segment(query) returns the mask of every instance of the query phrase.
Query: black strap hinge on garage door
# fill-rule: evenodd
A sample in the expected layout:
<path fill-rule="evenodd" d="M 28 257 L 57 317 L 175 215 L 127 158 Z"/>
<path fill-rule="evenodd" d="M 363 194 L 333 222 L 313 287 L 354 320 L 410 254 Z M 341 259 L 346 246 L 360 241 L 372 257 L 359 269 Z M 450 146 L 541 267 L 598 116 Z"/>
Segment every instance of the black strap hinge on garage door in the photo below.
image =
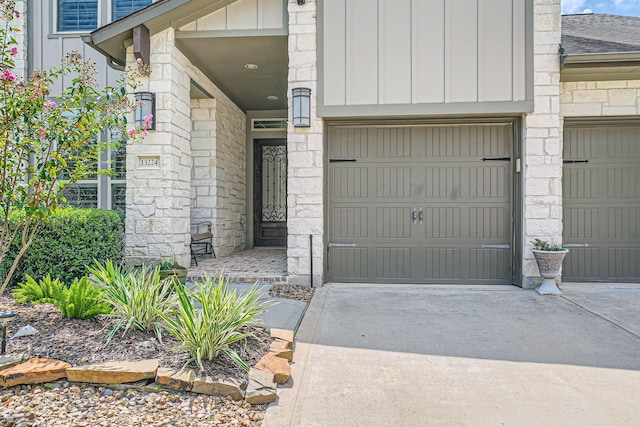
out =
<path fill-rule="evenodd" d="M 484 157 L 480 160 L 485 161 L 510 161 L 511 159 L 511 157 L 500 157 L 488 158 Z"/>
<path fill-rule="evenodd" d="M 332 163 L 345 163 L 349 162 L 354 163 L 358 160 L 354 159 L 330 159 L 329 162 Z"/>
<path fill-rule="evenodd" d="M 589 160 L 563 160 L 563 163 L 566 164 L 583 163 L 589 163 Z"/>

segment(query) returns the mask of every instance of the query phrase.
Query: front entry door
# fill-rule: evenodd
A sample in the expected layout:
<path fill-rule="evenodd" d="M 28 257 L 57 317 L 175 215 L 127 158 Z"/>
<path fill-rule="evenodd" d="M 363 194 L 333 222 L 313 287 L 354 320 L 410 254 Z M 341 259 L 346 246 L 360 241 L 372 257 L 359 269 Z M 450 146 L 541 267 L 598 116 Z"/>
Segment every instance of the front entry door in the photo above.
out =
<path fill-rule="evenodd" d="M 287 236 L 286 222 L 287 218 L 287 157 L 286 140 L 256 140 L 254 150 L 255 157 L 254 162 L 254 246 L 286 246 Z"/>

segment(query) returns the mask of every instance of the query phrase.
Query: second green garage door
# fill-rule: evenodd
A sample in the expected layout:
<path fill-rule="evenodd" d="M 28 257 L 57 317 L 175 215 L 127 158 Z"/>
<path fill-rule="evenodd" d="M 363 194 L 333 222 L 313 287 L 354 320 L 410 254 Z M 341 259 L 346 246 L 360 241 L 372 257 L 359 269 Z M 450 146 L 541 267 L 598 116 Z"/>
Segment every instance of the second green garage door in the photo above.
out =
<path fill-rule="evenodd" d="M 328 132 L 329 163 L 328 168 L 328 257 L 327 274 L 329 281 L 344 282 L 399 283 L 482 283 L 503 284 L 512 283 L 512 164 L 513 128 L 511 123 L 498 124 L 437 126 L 431 125 L 397 126 L 330 126 Z"/>
<path fill-rule="evenodd" d="M 563 267 L 563 280 L 585 282 L 603 281 L 612 282 L 640 282 L 640 122 L 612 122 L 601 124 L 594 120 L 590 122 L 565 123 L 563 150 L 564 164 L 563 176 L 564 232 L 564 242 L 570 249 Z"/>

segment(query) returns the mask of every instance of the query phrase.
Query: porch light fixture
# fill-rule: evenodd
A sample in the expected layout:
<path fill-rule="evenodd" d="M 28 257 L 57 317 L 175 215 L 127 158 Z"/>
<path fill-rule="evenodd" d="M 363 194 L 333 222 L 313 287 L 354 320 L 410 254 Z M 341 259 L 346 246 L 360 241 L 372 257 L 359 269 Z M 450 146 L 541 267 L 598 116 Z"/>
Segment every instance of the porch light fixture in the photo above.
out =
<path fill-rule="evenodd" d="M 297 0 L 297 4 L 299 5 L 303 5 L 305 4 L 305 0 Z"/>
<path fill-rule="evenodd" d="M 294 127 L 310 127 L 311 123 L 310 116 L 310 105 L 311 89 L 307 88 L 293 88 L 292 90 L 293 100 L 293 110 L 292 115 Z"/>
<path fill-rule="evenodd" d="M 149 123 L 147 130 L 156 130 L 156 101 L 155 94 L 151 92 L 136 92 L 135 97 L 137 108 L 135 112 L 135 122 L 137 126 L 143 127 L 145 123 L 144 118 L 150 115 L 154 118 Z"/>
<path fill-rule="evenodd" d="M 17 314 L 12 311 L 0 311 L 0 326 L 2 330 L 1 354 L 3 355 L 6 354 L 6 331 L 7 325 L 11 319 L 13 319 Z"/>

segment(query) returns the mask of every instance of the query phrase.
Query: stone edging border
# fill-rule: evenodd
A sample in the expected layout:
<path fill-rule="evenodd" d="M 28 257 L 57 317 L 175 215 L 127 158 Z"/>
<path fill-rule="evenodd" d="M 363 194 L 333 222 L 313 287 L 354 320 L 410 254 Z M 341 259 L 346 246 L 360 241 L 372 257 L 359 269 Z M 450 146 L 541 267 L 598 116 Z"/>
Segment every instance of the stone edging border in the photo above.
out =
<path fill-rule="evenodd" d="M 272 328 L 270 334 L 273 340 L 267 353 L 249 372 L 248 382 L 232 378 L 197 377 L 193 369 L 179 370 L 158 367 L 158 358 L 133 362 L 124 361 L 118 362 L 111 362 L 73 367 L 68 363 L 56 360 L 35 358 L 24 361 L 22 356 L 0 356 L 0 387 L 10 387 L 22 384 L 32 384 L 45 383 L 65 378 L 71 382 L 88 383 L 101 386 L 134 383 L 139 381 L 152 379 L 164 389 L 197 393 L 218 396 L 228 396 L 234 400 L 244 400 L 251 404 L 266 404 L 277 400 L 277 384 L 285 384 L 292 374 L 289 363 L 293 361 L 295 331 Z M 140 390 L 150 390 L 151 385 L 145 385 Z"/>

